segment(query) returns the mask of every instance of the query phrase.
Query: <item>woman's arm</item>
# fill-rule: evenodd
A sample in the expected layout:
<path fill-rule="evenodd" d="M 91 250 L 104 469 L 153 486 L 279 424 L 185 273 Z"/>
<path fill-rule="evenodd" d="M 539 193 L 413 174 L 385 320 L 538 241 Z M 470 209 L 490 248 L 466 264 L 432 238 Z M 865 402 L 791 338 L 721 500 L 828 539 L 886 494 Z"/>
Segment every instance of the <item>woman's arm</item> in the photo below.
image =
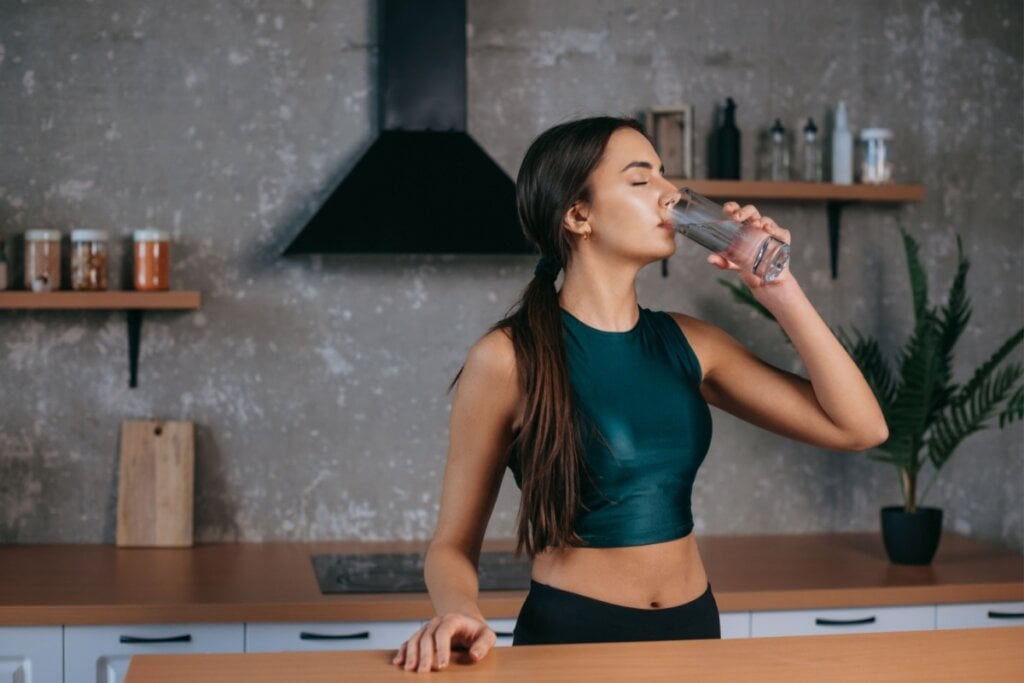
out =
<path fill-rule="evenodd" d="M 733 338 L 717 327 L 683 316 L 677 318 L 701 359 L 704 375 L 702 391 L 707 401 L 747 421 L 788 437 L 825 448 L 854 451 L 865 450 L 881 443 L 888 437 L 888 429 L 877 401 L 859 369 L 818 314 L 791 273 L 786 271 L 775 283 L 765 283 L 752 275 L 740 274 L 755 296 L 777 319 L 803 360 L 809 380 L 778 369 L 758 359 Z M 733 202 L 724 206 L 738 220 L 751 220 L 788 243 L 790 235 L 769 219 L 761 217 L 753 206 L 740 208 Z M 720 268 L 735 270 L 735 266 L 714 254 L 708 260 Z"/>
<path fill-rule="evenodd" d="M 502 482 L 519 394 L 513 345 L 506 333 L 500 330 L 489 333 L 470 350 L 453 398 L 450 422 L 449 448 L 437 525 L 425 559 L 425 580 L 437 615 L 402 645 L 393 662 L 409 670 L 428 671 L 441 668 L 449 662 L 452 644 L 468 648 L 473 659 L 482 659 L 496 642 L 495 634 L 487 625 L 478 605 L 479 582 L 477 568 L 483 537 Z"/>

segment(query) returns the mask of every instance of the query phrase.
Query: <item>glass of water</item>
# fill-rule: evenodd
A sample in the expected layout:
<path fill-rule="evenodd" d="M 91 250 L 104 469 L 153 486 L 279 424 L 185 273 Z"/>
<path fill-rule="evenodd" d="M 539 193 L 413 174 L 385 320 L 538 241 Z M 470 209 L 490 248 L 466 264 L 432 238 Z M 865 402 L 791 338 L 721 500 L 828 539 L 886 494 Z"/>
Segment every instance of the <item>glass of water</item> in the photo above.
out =
<path fill-rule="evenodd" d="M 671 209 L 673 226 L 676 231 L 749 272 L 768 282 L 775 280 L 788 264 L 790 246 L 750 223 L 741 223 L 731 219 L 722 206 L 686 187 L 680 189 L 682 199 Z"/>

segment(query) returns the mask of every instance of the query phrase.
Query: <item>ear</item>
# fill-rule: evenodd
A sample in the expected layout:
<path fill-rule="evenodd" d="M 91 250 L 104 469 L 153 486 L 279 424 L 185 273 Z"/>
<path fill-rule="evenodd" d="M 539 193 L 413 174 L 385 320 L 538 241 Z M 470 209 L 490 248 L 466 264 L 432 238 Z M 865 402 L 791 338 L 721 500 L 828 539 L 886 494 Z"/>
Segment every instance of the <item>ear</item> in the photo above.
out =
<path fill-rule="evenodd" d="M 589 225 L 589 207 L 586 202 L 578 201 L 571 206 L 563 218 L 562 227 L 580 237 L 591 232 L 592 228 Z"/>

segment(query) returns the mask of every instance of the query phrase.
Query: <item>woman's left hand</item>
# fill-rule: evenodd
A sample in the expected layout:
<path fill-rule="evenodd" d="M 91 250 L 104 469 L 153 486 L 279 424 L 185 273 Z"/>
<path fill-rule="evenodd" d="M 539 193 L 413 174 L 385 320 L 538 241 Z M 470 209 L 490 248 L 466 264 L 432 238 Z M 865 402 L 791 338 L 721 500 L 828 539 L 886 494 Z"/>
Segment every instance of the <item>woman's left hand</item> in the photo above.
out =
<path fill-rule="evenodd" d="M 785 243 L 790 245 L 791 235 L 789 231 L 781 227 L 773 220 L 766 216 L 762 216 L 756 207 L 749 204 L 742 207 L 736 202 L 731 201 L 724 204 L 723 208 L 732 220 L 750 225 L 761 230 Z M 709 263 L 722 270 L 731 270 L 736 271 L 751 290 L 761 287 L 778 283 L 789 277 L 789 270 L 788 265 L 771 284 L 750 273 L 744 271 L 735 264 L 719 254 L 710 254 L 707 259 Z"/>

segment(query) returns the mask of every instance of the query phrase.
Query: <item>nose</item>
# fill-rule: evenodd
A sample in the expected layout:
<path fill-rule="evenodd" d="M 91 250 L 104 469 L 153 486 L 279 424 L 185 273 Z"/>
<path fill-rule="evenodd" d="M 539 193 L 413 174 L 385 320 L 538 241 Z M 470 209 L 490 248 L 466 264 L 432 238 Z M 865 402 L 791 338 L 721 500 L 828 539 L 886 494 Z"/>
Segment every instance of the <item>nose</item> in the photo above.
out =
<path fill-rule="evenodd" d="M 662 181 L 665 185 L 662 196 L 662 202 L 665 208 L 671 208 L 681 200 L 681 192 L 676 186 L 663 177 Z"/>

